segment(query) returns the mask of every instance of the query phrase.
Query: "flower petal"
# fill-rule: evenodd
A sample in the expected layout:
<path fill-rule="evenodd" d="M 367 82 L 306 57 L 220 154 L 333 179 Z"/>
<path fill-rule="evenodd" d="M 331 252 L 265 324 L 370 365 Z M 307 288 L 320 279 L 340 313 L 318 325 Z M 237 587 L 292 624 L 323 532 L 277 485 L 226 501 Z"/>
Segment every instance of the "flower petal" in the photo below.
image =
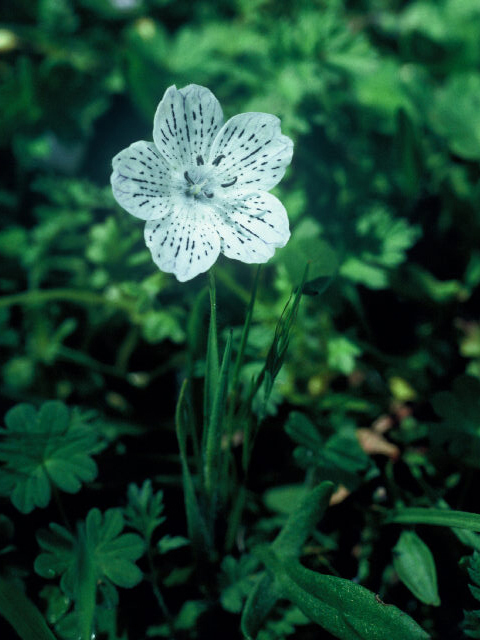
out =
<path fill-rule="evenodd" d="M 112 160 L 113 169 L 111 180 L 113 194 L 118 203 L 127 211 L 136 217 L 144 220 L 157 219 L 164 217 L 170 211 L 178 196 L 172 181 L 172 171 L 153 143 L 138 141 L 116 155 Z"/>
<path fill-rule="evenodd" d="M 215 222 L 215 229 L 220 237 L 222 253 L 227 257 L 240 260 L 246 263 L 264 263 L 272 257 L 276 248 L 285 246 L 290 236 L 288 217 L 285 209 L 280 201 L 274 196 L 267 192 L 256 192 L 235 200 L 225 200 L 222 206 L 217 206 L 212 218 Z"/>
<path fill-rule="evenodd" d="M 162 220 L 152 220 L 147 222 L 145 228 L 145 241 L 151 252 L 153 260 L 162 271 L 174 274 L 180 282 L 184 282 L 209 269 L 217 259 L 220 252 L 220 239 L 210 220 L 211 209 L 200 204 L 193 205 L 186 203 L 182 207 L 178 207 Z"/>
<path fill-rule="evenodd" d="M 252 112 L 234 116 L 226 123 L 218 133 L 213 143 L 210 153 L 209 162 L 218 166 L 217 175 L 221 185 L 226 189 L 233 186 L 243 190 L 247 189 L 253 191 L 263 190 L 268 191 L 280 181 L 292 157 L 293 151 L 293 143 L 291 139 L 281 134 L 280 121 L 277 117 L 269 114 Z"/>
<path fill-rule="evenodd" d="M 223 112 L 218 101 L 210 90 L 195 84 L 192 84 L 178 91 L 174 85 L 167 89 L 157 109 L 154 120 L 153 138 L 158 149 L 169 162 L 178 170 L 193 165 L 205 164 L 208 151 L 217 132 L 223 124 Z"/>

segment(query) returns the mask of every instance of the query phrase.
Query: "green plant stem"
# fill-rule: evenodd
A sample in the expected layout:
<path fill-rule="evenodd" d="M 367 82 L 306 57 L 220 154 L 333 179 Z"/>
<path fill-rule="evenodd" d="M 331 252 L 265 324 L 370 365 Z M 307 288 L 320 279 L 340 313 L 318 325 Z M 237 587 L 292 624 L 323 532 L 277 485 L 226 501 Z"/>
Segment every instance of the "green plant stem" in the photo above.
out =
<path fill-rule="evenodd" d="M 126 374 L 130 358 L 137 345 L 139 336 L 139 326 L 133 326 L 128 330 L 127 334 L 123 340 L 118 351 L 115 363 L 115 369 L 119 370 L 120 375 Z"/>
<path fill-rule="evenodd" d="M 229 468 L 232 458 L 230 449 L 233 435 L 234 415 L 238 404 L 240 393 L 240 389 L 239 380 L 241 368 L 244 362 L 245 350 L 247 345 L 258 287 L 259 277 L 262 265 L 258 265 L 252 289 L 244 323 L 239 347 L 233 370 L 231 387 L 232 391 L 228 400 L 228 404 L 225 433 L 225 445 L 226 453 L 223 459 L 223 465 L 221 479 L 221 487 L 225 499 L 229 491 L 229 487 L 227 482 Z M 229 539 L 229 533 L 226 538 Z"/>
<path fill-rule="evenodd" d="M 204 384 L 202 447 L 202 451 L 205 451 L 209 423 L 217 386 L 218 382 L 219 368 L 218 342 L 217 325 L 217 313 L 215 277 L 212 269 L 208 272 L 209 280 L 210 306 L 210 319 L 208 333 L 207 352 L 206 356 Z"/>
<path fill-rule="evenodd" d="M 77 596 L 75 606 L 78 615 L 79 627 L 79 640 L 91 640 L 94 633 L 94 625 L 96 594 L 96 576 L 92 560 L 92 554 L 88 544 L 84 523 L 79 526 L 79 553 L 77 571 Z"/>
<path fill-rule="evenodd" d="M 218 269 L 217 274 L 218 279 L 222 281 L 225 286 L 229 289 L 239 298 L 245 303 L 248 304 L 250 297 L 249 291 L 245 289 L 235 282 L 227 272 L 221 269 Z"/>
<path fill-rule="evenodd" d="M 111 306 L 126 311 L 131 311 L 131 307 L 129 303 L 123 300 L 117 299 L 110 299 L 104 295 L 93 293 L 87 290 L 80 290 L 74 289 L 60 288 L 58 289 L 33 290 L 0 297 L 0 308 L 4 308 L 16 305 L 29 305 L 42 304 L 58 300 L 63 301 L 74 302 L 82 304 Z"/>
<path fill-rule="evenodd" d="M 222 466 L 221 457 L 221 449 L 222 427 L 224 424 L 224 415 L 226 400 L 228 389 L 228 379 L 232 337 L 230 332 L 226 345 L 219 375 L 218 384 L 215 395 L 209 418 L 205 443 L 205 464 L 204 481 L 205 491 L 211 503 L 214 503 L 215 497 L 218 493 L 218 485 L 220 478 L 220 470 Z"/>
<path fill-rule="evenodd" d="M 171 639 L 175 640 L 176 636 L 176 633 L 172 616 L 166 604 L 157 582 L 157 572 L 154 565 L 150 541 L 147 541 L 147 560 L 149 568 L 150 580 L 153 592 L 158 604 L 167 623 Z"/>
<path fill-rule="evenodd" d="M 53 497 L 56 505 L 63 521 L 66 527 L 69 531 L 73 531 L 63 506 L 62 500 L 59 493 L 57 486 L 51 481 L 51 488 Z"/>

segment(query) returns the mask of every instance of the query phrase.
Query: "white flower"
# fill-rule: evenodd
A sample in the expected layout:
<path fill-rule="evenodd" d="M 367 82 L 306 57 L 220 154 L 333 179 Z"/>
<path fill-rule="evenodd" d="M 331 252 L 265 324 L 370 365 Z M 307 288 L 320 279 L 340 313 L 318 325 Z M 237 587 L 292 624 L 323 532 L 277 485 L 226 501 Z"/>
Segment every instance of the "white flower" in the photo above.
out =
<path fill-rule="evenodd" d="M 285 209 L 279 200 L 267 192 L 280 181 L 292 157 L 294 143 L 286 136 L 281 134 L 279 119 L 273 115 L 253 112 L 236 115 L 223 124 L 223 114 L 219 102 L 208 88 L 192 84 L 178 91 L 174 85 L 167 89 L 156 111 L 153 132 L 154 143 L 139 141 L 117 154 L 113 160 L 112 189 L 117 202 L 131 214 L 146 221 L 145 240 L 155 262 L 161 270 L 174 274 L 179 281 L 186 281 L 209 269 L 221 253 L 247 263 L 264 263 L 272 257 L 276 248 L 285 246 L 290 236 L 289 225 Z"/>

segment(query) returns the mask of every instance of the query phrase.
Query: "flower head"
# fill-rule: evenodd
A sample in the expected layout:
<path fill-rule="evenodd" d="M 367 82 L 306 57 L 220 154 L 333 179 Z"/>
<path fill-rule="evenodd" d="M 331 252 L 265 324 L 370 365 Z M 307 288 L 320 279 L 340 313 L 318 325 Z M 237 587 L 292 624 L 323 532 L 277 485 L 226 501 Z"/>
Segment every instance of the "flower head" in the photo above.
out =
<path fill-rule="evenodd" d="M 131 214 L 146 221 L 145 240 L 155 262 L 162 271 L 173 273 L 179 281 L 186 281 L 207 270 L 214 264 L 221 252 L 228 257 L 248 263 L 264 263 L 272 257 L 276 248 L 285 246 L 290 236 L 287 214 L 281 202 L 268 192 L 280 181 L 292 157 L 294 143 L 286 136 L 281 134 L 279 119 L 273 115 L 253 112 L 236 115 L 224 124 L 222 110 L 217 99 L 207 88 L 192 84 L 178 91 L 174 85 L 167 89 L 157 109 L 154 120 L 153 143 L 142 141 L 134 143 L 114 157 L 111 181 L 114 196 L 119 204 Z"/>

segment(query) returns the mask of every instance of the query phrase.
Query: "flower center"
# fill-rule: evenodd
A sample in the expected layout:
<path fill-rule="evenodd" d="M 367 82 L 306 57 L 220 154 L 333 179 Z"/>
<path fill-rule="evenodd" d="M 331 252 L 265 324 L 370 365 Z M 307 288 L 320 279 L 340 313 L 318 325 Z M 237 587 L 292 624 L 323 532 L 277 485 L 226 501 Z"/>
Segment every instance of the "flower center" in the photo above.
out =
<path fill-rule="evenodd" d="M 186 194 L 197 198 L 201 194 L 208 198 L 213 198 L 213 192 L 207 185 L 211 182 L 208 176 L 204 173 L 190 171 L 192 172 L 185 171 L 184 176 L 187 186 Z"/>

